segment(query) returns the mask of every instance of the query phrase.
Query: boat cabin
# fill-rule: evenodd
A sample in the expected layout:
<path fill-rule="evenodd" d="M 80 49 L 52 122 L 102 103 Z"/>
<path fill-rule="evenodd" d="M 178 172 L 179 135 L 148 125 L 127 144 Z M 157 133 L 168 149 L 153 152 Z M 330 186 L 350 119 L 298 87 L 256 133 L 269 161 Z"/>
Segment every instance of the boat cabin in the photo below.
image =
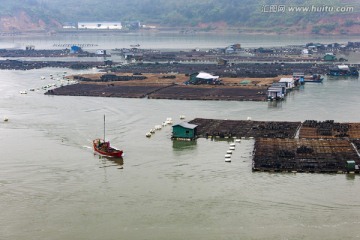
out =
<path fill-rule="evenodd" d="M 302 72 L 294 72 L 293 74 L 293 78 L 296 83 L 297 81 L 302 85 L 304 84 L 305 76 L 306 75 Z"/>
<path fill-rule="evenodd" d="M 331 67 L 328 74 L 332 76 L 359 76 L 359 72 L 358 71 L 355 67 L 351 67 L 347 65 L 336 65 L 338 66 Z"/>
<path fill-rule="evenodd" d="M 196 138 L 197 130 L 197 125 L 188 123 L 187 122 L 184 122 L 174 125 L 173 126 L 172 138 L 179 139 L 187 139 L 192 140 Z"/>

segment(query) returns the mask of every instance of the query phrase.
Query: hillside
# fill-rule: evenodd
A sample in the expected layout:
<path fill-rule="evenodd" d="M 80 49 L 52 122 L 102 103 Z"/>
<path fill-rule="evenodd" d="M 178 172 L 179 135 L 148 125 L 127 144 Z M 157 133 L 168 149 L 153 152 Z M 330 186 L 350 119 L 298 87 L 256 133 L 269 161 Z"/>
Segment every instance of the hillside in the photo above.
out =
<path fill-rule="evenodd" d="M 320 0 L 293 0 L 289 1 L 277 0 L 272 1 L 234 0 L 221 1 L 209 0 L 112 0 L 104 1 L 100 4 L 98 0 L 80 0 L 75 3 L 71 0 L 3 0 L 2 8 L 0 8 L 0 31 L 45 31 L 61 29 L 62 24 L 83 21 L 139 21 L 145 24 L 151 24 L 160 27 L 179 29 L 194 29 L 204 31 L 212 31 L 227 30 L 251 32 L 286 33 L 344 34 L 360 34 L 360 2 L 356 0 L 329 0 L 325 6 Z"/>

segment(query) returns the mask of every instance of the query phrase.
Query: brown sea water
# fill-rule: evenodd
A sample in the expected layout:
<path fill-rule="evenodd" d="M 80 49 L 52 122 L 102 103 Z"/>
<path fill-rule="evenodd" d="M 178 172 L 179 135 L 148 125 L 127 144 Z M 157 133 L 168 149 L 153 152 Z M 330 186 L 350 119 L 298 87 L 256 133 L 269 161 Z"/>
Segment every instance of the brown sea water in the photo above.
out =
<path fill-rule="evenodd" d="M 194 142 L 174 142 L 170 140 L 172 126 L 166 126 L 148 139 L 144 134 L 171 116 L 175 124 L 180 122 L 179 115 L 185 115 L 187 121 L 197 117 L 224 119 L 244 119 L 277 121 L 332 120 L 343 122 L 360 122 L 359 101 L 360 81 L 356 78 L 325 78 L 323 84 L 307 84 L 299 90 L 293 92 L 282 102 L 189 101 L 53 96 L 45 96 L 43 90 L 29 91 L 58 81 L 66 70 L 67 74 L 83 72 L 64 69 L 45 68 L 36 70 L 22 71 L 0 70 L 0 203 L 0 239 L 26 240 L 31 239 L 146 239 L 359 239 L 360 185 L 359 175 L 325 174 L 256 173 L 251 172 L 253 140 L 243 140 L 237 144 L 231 163 L 224 162 L 224 156 L 229 147 L 229 142 L 199 139 Z M 103 117 L 106 113 L 106 137 L 116 146 L 125 150 L 123 161 L 115 161 L 94 155 L 91 146 L 91 140 L 103 134 Z M 9 122 L 1 122 L 4 116 L 9 117 Z M 23 90 L 27 90 L 29 94 L 19 94 Z"/>

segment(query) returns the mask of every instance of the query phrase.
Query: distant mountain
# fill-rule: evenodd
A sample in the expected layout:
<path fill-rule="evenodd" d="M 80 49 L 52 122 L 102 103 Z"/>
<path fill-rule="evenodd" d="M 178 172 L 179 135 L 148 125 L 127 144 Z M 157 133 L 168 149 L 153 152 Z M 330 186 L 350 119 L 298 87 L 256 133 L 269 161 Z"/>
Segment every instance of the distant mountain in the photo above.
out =
<path fill-rule="evenodd" d="M 199 29 L 203 31 L 208 31 L 229 29 L 236 31 L 252 31 L 284 33 L 294 33 L 353 34 L 360 34 L 360 0 L 329 0 L 325 2 L 318 0 L 264 0 L 260 1 L 248 0 L 228 0 L 224 1 L 214 0 L 109 0 L 102 1 L 94 0 L 2 0 L 0 11 L 0 31 L 23 31 L 60 29 L 64 23 L 76 23 L 80 21 L 139 21 L 145 24 L 151 24 L 160 27 L 165 27 L 191 29 Z"/>

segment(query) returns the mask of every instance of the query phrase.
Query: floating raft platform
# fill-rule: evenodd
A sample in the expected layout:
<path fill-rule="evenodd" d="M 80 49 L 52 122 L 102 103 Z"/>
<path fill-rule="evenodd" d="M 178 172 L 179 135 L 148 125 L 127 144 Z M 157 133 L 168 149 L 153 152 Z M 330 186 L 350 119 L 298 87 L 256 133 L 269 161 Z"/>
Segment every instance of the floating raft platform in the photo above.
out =
<path fill-rule="evenodd" d="M 354 161 L 357 166 L 360 164 L 360 159 L 356 147 L 349 140 L 341 139 L 328 139 L 324 140 L 308 139 L 278 139 L 258 138 L 255 142 L 252 171 L 301 172 L 334 173 L 344 173 L 349 171 L 346 165 L 349 160 Z M 353 172 L 359 173 L 359 169 L 353 168 Z"/>
<path fill-rule="evenodd" d="M 349 172 L 359 173 L 360 155 L 360 123 L 337 123 L 332 120 L 320 122 L 311 120 L 307 120 L 303 123 L 299 122 L 284 122 L 262 121 L 240 120 L 223 120 L 196 118 L 188 123 L 197 124 L 197 137 L 228 138 L 234 137 L 239 138 L 254 138 L 255 142 L 253 156 L 253 171 L 292 172 L 344 173 Z M 348 167 L 350 161 L 354 168 Z"/>
<path fill-rule="evenodd" d="M 257 138 L 261 137 L 266 138 L 294 138 L 298 130 L 301 125 L 301 122 L 287 122 L 265 121 L 237 120 L 224 120 L 210 119 L 196 118 L 188 123 L 198 125 L 197 130 L 197 136 L 206 138 L 211 137 L 230 138 L 228 137 L 247 138 Z"/>
<path fill-rule="evenodd" d="M 360 139 L 360 123 L 338 123 L 331 120 L 323 121 L 307 120 L 302 124 L 299 135 L 299 138 L 324 139 L 345 138 L 356 139 Z"/>
<path fill-rule="evenodd" d="M 208 86 L 191 86 L 172 84 L 140 84 L 136 85 L 129 83 L 123 83 L 121 86 L 113 83 L 103 84 L 97 84 L 94 80 L 94 83 L 76 84 L 69 86 L 65 86 L 57 88 L 51 91 L 46 92 L 46 94 L 51 95 L 82 96 L 116 97 L 123 98 L 136 98 L 163 99 L 190 100 L 215 100 L 238 101 L 267 101 L 266 91 L 266 87 L 250 88 L 238 86 L 218 86 L 214 87 Z"/>

